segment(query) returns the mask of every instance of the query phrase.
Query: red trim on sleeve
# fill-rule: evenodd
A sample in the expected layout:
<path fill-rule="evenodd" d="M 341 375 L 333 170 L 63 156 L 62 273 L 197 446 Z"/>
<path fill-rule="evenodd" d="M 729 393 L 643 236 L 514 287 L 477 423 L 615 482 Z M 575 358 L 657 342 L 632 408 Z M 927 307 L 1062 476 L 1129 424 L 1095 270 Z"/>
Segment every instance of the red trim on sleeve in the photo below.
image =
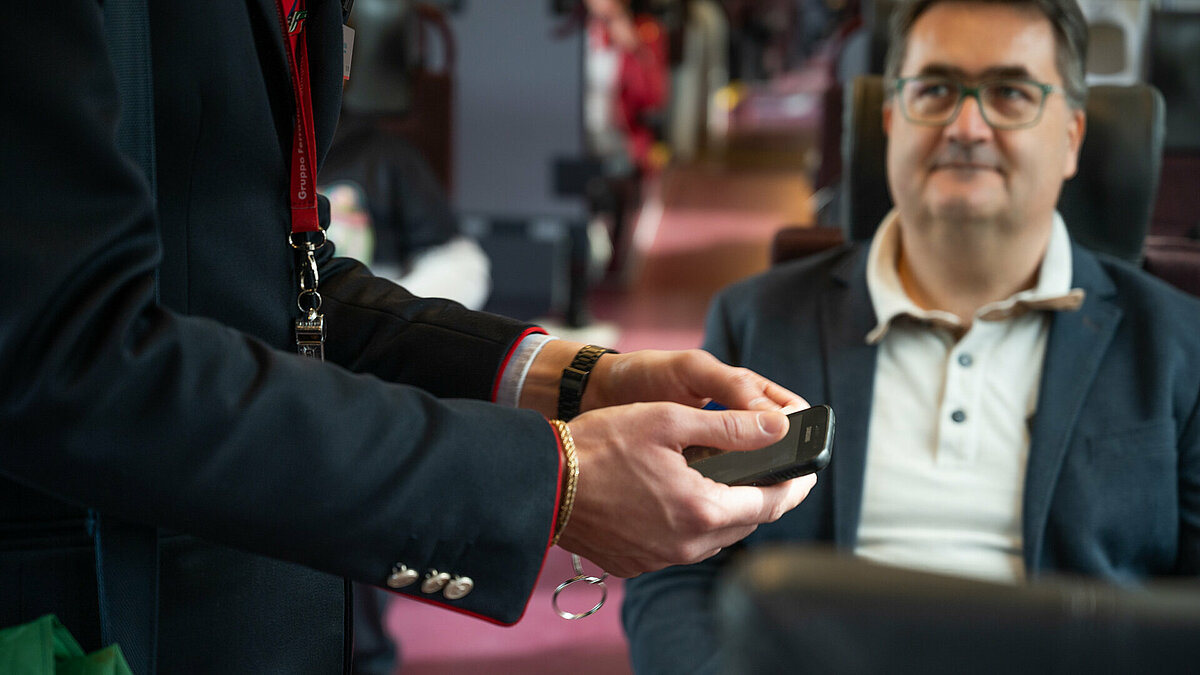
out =
<path fill-rule="evenodd" d="M 429 595 L 425 596 L 412 593 L 406 593 L 387 588 L 383 588 L 397 596 L 413 600 L 474 618 L 479 619 L 498 626 L 507 627 L 514 625 L 524 617 L 524 608 L 521 615 L 517 620 L 510 623 L 456 606 L 444 601 L 439 601 L 434 598 L 441 596 Z"/>
<path fill-rule="evenodd" d="M 513 355 L 517 348 L 526 337 L 535 334 L 546 334 L 546 331 L 540 327 L 533 326 L 522 332 L 510 347 L 503 360 L 497 372 L 491 392 L 490 401 L 494 402 L 496 401 L 501 380 Z"/>
<path fill-rule="evenodd" d="M 563 480 L 563 473 L 566 469 L 565 464 L 565 454 L 561 438 L 558 433 L 558 431 L 552 424 L 551 426 L 556 442 L 556 447 L 558 455 L 558 465 L 556 495 L 554 502 L 555 507 L 549 535 L 547 539 L 547 551 L 550 547 L 550 542 L 553 538 L 558 526 L 557 522 L 559 514 L 559 507 L 562 498 Z"/>

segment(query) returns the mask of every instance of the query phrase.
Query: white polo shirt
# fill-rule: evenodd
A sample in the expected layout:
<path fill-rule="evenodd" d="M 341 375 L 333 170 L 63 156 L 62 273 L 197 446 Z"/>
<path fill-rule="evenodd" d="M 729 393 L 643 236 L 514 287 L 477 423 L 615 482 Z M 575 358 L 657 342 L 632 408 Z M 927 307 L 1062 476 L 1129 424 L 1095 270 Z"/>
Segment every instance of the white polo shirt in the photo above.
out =
<path fill-rule="evenodd" d="M 878 323 L 864 339 L 878 346 L 861 515 L 856 554 L 893 565 L 1007 582 L 1024 580 L 1021 519 L 1024 478 L 1030 441 L 1029 421 L 1035 412 L 1051 312 L 1077 309 L 1083 301 L 1083 290 L 1070 288 L 1072 273 L 1070 240 L 1061 217 L 1056 212 L 1051 235 L 1035 287 L 979 309 L 968 331 L 953 313 L 920 309 L 905 293 L 898 277 L 899 229 L 895 210 L 884 219 L 871 244 L 867 270 L 868 287 Z"/>

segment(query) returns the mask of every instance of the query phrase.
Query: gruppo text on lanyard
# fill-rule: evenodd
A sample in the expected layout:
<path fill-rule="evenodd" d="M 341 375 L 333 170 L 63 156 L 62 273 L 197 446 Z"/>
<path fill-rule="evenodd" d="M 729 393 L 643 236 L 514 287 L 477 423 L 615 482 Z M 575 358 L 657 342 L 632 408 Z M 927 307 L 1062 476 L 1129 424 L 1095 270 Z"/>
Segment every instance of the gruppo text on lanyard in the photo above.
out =
<path fill-rule="evenodd" d="M 324 360 L 324 316 L 320 312 L 322 300 L 317 288 L 319 279 L 315 253 L 325 242 L 325 235 L 319 224 L 315 178 L 315 134 L 311 98 L 306 40 L 304 32 L 307 15 L 303 0 L 276 0 L 286 48 L 296 109 L 290 164 L 291 174 L 289 192 L 291 219 L 290 245 L 296 251 L 299 282 L 298 306 L 302 315 L 295 323 L 297 349 L 301 355 Z"/>

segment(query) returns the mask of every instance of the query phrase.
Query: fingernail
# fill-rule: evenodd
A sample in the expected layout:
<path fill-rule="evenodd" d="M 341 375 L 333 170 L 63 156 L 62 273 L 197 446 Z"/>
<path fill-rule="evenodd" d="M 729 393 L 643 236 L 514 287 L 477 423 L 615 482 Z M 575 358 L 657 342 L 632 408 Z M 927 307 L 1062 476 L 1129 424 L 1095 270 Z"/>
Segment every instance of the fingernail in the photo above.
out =
<path fill-rule="evenodd" d="M 784 430 L 786 422 L 786 417 L 778 412 L 763 412 L 758 415 L 758 423 L 761 429 L 766 433 L 770 435 L 777 435 Z"/>

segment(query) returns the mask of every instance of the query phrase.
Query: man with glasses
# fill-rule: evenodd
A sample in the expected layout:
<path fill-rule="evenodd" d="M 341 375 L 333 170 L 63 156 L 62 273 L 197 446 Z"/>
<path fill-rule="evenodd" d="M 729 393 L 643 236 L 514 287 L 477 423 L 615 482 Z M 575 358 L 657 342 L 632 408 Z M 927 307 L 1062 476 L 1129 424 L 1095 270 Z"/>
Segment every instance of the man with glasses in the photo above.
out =
<path fill-rule="evenodd" d="M 653 572 L 628 582 L 624 618 L 638 672 L 706 672 L 717 668 L 711 603 L 714 580 L 738 549 L 782 541 L 824 543 L 882 563 L 1019 584 L 1045 574 L 1076 574 L 1118 582 L 1200 573 L 1200 304 L 1130 266 L 1074 245 L 1056 206 L 1062 183 L 1073 175 L 1084 134 L 1086 24 L 1074 0 L 916 0 L 896 7 L 885 77 L 884 128 L 888 135 L 887 174 L 895 204 L 872 240 L 782 266 L 721 292 L 708 317 L 706 348 L 727 362 L 755 369 L 817 403 L 830 403 L 839 417 L 832 464 L 801 507 L 705 563 Z"/>

